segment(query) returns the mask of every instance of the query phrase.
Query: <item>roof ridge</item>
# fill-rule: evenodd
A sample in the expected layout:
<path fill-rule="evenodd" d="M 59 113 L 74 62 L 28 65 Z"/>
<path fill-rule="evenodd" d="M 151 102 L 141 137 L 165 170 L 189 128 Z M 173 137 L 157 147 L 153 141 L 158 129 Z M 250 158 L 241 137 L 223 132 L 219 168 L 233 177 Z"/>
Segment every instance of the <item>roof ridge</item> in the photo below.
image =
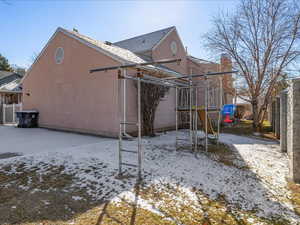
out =
<path fill-rule="evenodd" d="M 93 42 L 98 42 L 104 45 L 111 46 L 109 47 L 121 49 L 122 51 L 126 51 L 131 53 L 137 55 L 137 54 L 127 49 L 120 47 L 116 45 L 113 44 L 115 43 L 111 43 L 111 45 L 106 44 L 105 41 L 100 40 L 92 38 L 88 36 L 78 32 L 69 30 L 64 28 L 60 28 L 62 27 L 59 28 L 74 35 L 80 38 L 88 39 L 87 42 L 88 40 L 93 41 L 89 43 L 94 44 Z M 98 46 L 96 47 L 100 47 L 100 48 L 102 47 Z"/>
<path fill-rule="evenodd" d="M 113 43 L 113 44 L 118 43 L 125 41 L 126 41 L 137 38 L 148 35 L 158 32 L 162 32 L 161 31 L 175 28 L 175 26 L 172 26 L 158 30 L 143 34 L 139 35 L 129 38 L 119 41 Z"/>
<path fill-rule="evenodd" d="M 60 29 L 75 35 L 79 37 L 82 37 L 90 40 L 93 41 L 99 42 L 105 44 L 104 41 L 99 40 L 95 39 L 83 34 L 76 31 L 72 31 L 61 27 L 58 28 Z"/>
<path fill-rule="evenodd" d="M 109 53 L 109 54 L 114 56 L 124 61 L 130 61 L 130 60 L 123 58 L 125 57 L 120 56 L 117 54 L 113 53 L 109 50 L 102 47 L 105 46 L 111 48 L 120 49 L 121 51 L 128 52 L 128 53 L 136 55 L 138 57 L 136 54 L 127 49 L 117 46 L 112 43 L 111 45 L 108 45 L 103 41 L 91 38 L 92 37 L 87 36 L 75 31 L 71 31 L 67 29 L 59 27 L 62 31 L 70 33 L 71 35 L 75 35 L 76 37 L 88 42 L 88 43 L 93 45 L 97 47 L 98 48 L 102 49 L 104 51 Z M 102 44 L 103 46 L 101 46 Z"/>

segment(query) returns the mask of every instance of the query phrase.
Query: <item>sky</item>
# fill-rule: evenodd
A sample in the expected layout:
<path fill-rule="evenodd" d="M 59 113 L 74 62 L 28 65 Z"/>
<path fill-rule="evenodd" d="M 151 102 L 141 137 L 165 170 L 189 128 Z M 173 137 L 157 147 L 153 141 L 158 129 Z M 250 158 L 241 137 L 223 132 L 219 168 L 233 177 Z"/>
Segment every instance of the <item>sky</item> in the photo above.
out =
<path fill-rule="evenodd" d="M 208 53 L 204 50 L 202 36 L 211 29 L 211 21 L 213 16 L 218 14 L 221 9 L 229 12 L 234 10 L 238 0 L 137 0 L 113 0 L 109 1 L 101 0 L 6 0 L 0 0 L 0 53 L 8 59 L 9 63 L 28 68 L 32 62 L 32 58 L 41 51 L 51 36 L 59 26 L 71 30 L 75 28 L 81 33 L 97 40 L 114 42 L 157 30 L 172 26 L 176 26 L 184 45 L 187 46 L 188 53 L 194 56 L 202 58 L 208 58 Z"/>

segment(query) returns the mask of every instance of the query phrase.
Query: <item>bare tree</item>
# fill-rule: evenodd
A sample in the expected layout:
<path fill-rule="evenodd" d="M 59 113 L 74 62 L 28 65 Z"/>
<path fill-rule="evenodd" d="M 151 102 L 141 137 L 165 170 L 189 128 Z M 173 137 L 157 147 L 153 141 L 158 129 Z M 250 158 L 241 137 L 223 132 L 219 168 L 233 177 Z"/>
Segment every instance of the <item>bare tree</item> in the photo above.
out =
<path fill-rule="evenodd" d="M 163 99 L 168 92 L 170 88 L 164 86 L 146 83 L 142 83 L 141 88 L 141 106 L 143 125 L 143 134 L 147 136 L 155 136 L 154 126 L 155 114 L 160 101 Z"/>
<path fill-rule="evenodd" d="M 230 15 L 222 14 L 213 19 L 213 30 L 205 36 L 206 46 L 220 53 L 227 53 L 232 57 L 235 66 L 240 72 L 240 76 L 243 81 L 241 86 L 242 92 L 242 98 L 246 95 L 245 101 L 249 101 L 252 105 L 254 119 L 253 124 L 254 128 L 258 129 L 262 124 L 274 87 L 290 63 L 294 62 L 299 55 L 299 39 L 300 17 L 299 7 L 296 1 L 290 0 L 240 0 L 240 3 L 235 12 Z"/>

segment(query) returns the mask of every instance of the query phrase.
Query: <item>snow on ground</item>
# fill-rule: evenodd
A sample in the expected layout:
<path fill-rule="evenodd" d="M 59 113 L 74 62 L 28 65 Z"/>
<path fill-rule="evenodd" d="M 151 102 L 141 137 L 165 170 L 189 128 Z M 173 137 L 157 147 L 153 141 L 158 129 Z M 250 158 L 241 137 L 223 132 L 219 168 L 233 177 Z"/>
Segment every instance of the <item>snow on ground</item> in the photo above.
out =
<path fill-rule="evenodd" d="M 211 159 L 205 154 L 198 154 L 196 158 L 192 153 L 180 151 L 174 152 L 175 132 L 169 132 L 156 137 L 143 139 L 144 153 L 144 171 L 146 184 L 159 184 L 160 182 L 179 183 L 187 190 L 196 187 L 200 189 L 206 194 L 213 198 L 223 195 L 230 204 L 237 206 L 244 210 L 257 210 L 257 215 L 265 217 L 278 216 L 294 221 L 300 220 L 294 213 L 291 203 L 287 200 L 290 194 L 287 188 L 288 159 L 286 155 L 279 152 L 279 147 L 277 143 L 253 138 L 222 133 L 220 141 L 232 146 L 234 152 L 239 156 L 241 162 L 251 169 L 240 169 L 233 166 L 227 166 Z M 117 151 L 118 141 L 114 139 L 96 137 L 69 133 L 52 131 L 44 129 L 19 129 L 12 127 L 0 127 L 0 153 L 18 153 L 23 155 L 5 159 L 0 159 L 2 165 L 8 164 L 17 165 L 24 163 L 26 169 L 39 168 L 39 173 L 46 173 L 51 166 L 64 166 L 64 173 L 75 175 L 77 181 L 72 184 L 76 187 L 86 188 L 88 194 L 97 199 L 109 199 L 124 195 L 129 196 L 135 182 L 134 177 L 125 180 L 116 179 L 117 171 Z M 134 150 L 138 147 L 136 141 L 124 141 L 124 147 Z M 124 157 L 124 161 L 136 163 L 136 159 L 130 154 Z M 141 206 L 148 207 L 147 202 L 142 202 Z M 179 135 L 184 137 L 185 133 L 182 130 Z M 10 173 L 19 173 L 13 168 Z M 133 168 L 128 172 L 137 173 Z M 192 198 L 192 194 L 187 191 Z"/>

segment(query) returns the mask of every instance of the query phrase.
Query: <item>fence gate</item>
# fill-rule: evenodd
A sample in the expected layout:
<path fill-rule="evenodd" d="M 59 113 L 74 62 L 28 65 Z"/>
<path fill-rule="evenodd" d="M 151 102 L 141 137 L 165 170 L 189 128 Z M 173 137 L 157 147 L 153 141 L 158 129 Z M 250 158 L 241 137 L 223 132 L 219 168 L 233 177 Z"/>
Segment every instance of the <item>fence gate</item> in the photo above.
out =
<path fill-rule="evenodd" d="M 3 118 L 3 124 L 12 124 L 17 123 L 16 113 L 15 112 L 22 110 L 22 104 L 3 104 L 3 108 L 2 112 Z"/>

